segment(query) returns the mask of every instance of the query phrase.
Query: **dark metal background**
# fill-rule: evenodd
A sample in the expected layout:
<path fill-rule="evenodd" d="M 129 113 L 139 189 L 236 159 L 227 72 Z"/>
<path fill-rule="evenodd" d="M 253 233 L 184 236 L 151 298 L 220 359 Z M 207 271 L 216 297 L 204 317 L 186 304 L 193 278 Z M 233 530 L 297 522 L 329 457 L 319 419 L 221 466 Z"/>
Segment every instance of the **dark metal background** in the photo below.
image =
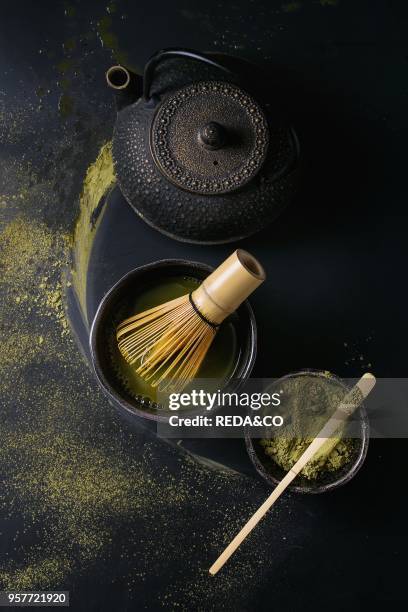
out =
<path fill-rule="evenodd" d="M 139 70 L 156 48 L 181 46 L 235 53 L 259 62 L 276 76 L 269 83 L 271 96 L 278 91 L 299 132 L 304 154 L 304 183 L 298 199 L 267 231 L 241 244 L 265 262 L 269 279 L 264 291 L 255 293 L 252 303 L 262 328 L 255 376 L 281 375 L 304 367 L 326 368 L 340 375 L 357 376 L 369 364 L 375 375 L 386 377 L 405 376 L 407 367 L 406 210 L 406 185 L 408 6 L 401 2 L 346 1 L 254 2 L 175 2 L 118 2 L 111 28 L 116 38 L 109 40 L 117 56 Z M 241 610 L 311 610 L 326 606 L 333 610 L 369 610 L 387 604 L 398 608 L 407 603 L 405 584 L 406 519 L 403 467 L 407 448 L 403 441 L 373 441 L 363 470 L 343 489 L 319 498 L 291 497 L 291 512 L 281 529 L 282 542 L 271 547 L 270 557 L 260 559 L 261 582 L 245 584 L 244 573 Z M 107 13 L 104 2 L 71 2 L 76 11 L 67 10 L 66 2 L 5 2 L 1 4 L 0 36 L 1 101 L 10 118 L 23 107 L 32 111 L 19 144 L 3 148 L 2 156 L 25 156 L 39 176 L 54 180 L 57 206 L 29 212 L 52 226 L 74 222 L 84 171 L 95 158 L 101 143 L 110 136 L 115 116 L 114 103 L 104 84 L 103 72 L 112 62 L 112 49 L 102 46 L 96 23 Z M 123 560 L 113 559 L 61 586 L 71 590 L 71 605 L 74 610 L 158 609 L 156 594 L 176 571 L 192 581 L 189 563 L 152 573 L 133 595 L 125 591 Z M 106 255 L 118 261 L 115 274 L 129 270 L 129 259 L 143 250 L 143 263 L 151 260 L 158 246 L 169 257 L 189 257 L 214 264 L 228 252 L 230 247 L 190 247 L 181 254 L 180 246 L 146 226 L 141 243 L 135 244 L 128 230 L 132 223 L 142 223 L 122 200 L 112 212 L 112 232 L 122 237 Z M 256 507 L 269 491 L 261 483 L 254 498 L 244 491 L 235 503 Z M 69 52 L 63 42 L 74 36 L 79 42 L 66 75 L 59 67 Z M 177 466 L 177 459 L 156 441 L 157 451 L 164 461 Z M 277 536 L 273 520 L 262 525 L 266 540 Z M 221 511 L 232 503 L 225 489 L 216 501 Z M 185 534 L 196 525 L 197 516 L 185 516 Z M 2 553 L 12 552 L 12 542 L 2 536 Z M 199 528 L 211 530 L 211 519 L 203 515 Z M 158 548 L 165 545 L 165 534 L 154 532 Z M 228 605 L 228 593 L 214 607 L 224 610 Z M 55 146 L 66 137 L 67 143 L 55 157 Z M 50 90 L 39 102 L 38 89 Z M 202 610 L 215 608 L 203 599 Z"/>

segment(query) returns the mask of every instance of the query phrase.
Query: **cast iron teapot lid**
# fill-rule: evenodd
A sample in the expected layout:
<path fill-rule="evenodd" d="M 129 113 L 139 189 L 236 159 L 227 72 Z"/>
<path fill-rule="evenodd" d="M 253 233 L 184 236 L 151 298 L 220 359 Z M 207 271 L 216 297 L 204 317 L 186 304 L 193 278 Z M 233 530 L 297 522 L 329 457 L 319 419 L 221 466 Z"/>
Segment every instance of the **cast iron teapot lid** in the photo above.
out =
<path fill-rule="evenodd" d="M 168 96 L 159 106 L 153 120 L 150 136 L 150 144 L 154 159 L 165 177 L 178 186 L 191 192 L 205 194 L 218 194 L 230 192 L 243 186 L 254 177 L 261 167 L 266 156 L 269 132 L 265 116 L 261 108 L 246 92 L 234 85 L 219 81 L 205 81 L 190 85 Z"/>
<path fill-rule="evenodd" d="M 206 55 L 186 50 L 163 50 L 154 55 L 146 66 L 143 79 L 120 66 L 112 67 L 107 73 L 108 84 L 117 91 L 118 115 L 114 134 L 113 151 L 116 173 L 121 190 L 132 206 L 146 221 L 161 231 L 181 240 L 206 243 L 226 242 L 257 231 L 272 216 L 265 210 L 265 189 L 270 190 L 292 167 L 297 154 L 297 146 L 290 131 L 271 131 L 267 116 L 258 102 L 240 86 L 239 80 L 222 64 Z M 174 67 L 174 58 L 192 59 L 201 62 L 195 69 L 187 70 Z M 168 70 L 160 69 L 164 59 L 173 59 L 173 66 Z M 285 196 L 280 185 L 280 199 L 275 209 L 279 208 Z"/>

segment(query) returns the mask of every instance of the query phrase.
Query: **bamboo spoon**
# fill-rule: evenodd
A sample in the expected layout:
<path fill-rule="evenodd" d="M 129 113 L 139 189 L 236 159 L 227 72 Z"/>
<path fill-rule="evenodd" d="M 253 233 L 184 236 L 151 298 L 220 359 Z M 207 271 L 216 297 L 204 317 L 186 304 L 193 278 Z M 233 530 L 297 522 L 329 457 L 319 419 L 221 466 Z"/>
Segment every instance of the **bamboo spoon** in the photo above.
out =
<path fill-rule="evenodd" d="M 371 373 L 366 373 L 350 391 L 345 397 L 335 412 L 295 464 L 276 487 L 272 493 L 258 509 L 210 568 L 209 573 L 214 576 L 221 568 L 263 517 L 288 486 L 304 467 L 314 456 L 317 452 L 333 435 L 338 429 L 341 424 L 353 413 L 372 390 L 376 381 L 375 377 Z"/>

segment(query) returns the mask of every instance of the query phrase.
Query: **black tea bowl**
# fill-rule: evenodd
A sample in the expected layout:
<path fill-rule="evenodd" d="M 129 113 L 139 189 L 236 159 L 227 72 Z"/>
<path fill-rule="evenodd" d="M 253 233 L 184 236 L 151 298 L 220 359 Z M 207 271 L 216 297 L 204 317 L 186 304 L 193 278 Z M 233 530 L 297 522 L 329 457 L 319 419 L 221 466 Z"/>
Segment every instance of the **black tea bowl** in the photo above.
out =
<path fill-rule="evenodd" d="M 317 479 L 310 480 L 300 474 L 296 477 L 288 488 L 289 490 L 300 493 L 322 493 L 336 489 L 350 481 L 356 474 L 363 464 L 367 454 L 369 439 L 369 423 L 365 408 L 362 404 L 354 415 L 353 424 L 353 438 L 350 438 L 351 450 L 350 460 L 337 470 L 320 474 Z M 274 487 L 283 479 L 287 472 L 269 456 L 265 454 L 264 447 L 260 444 L 260 439 L 250 436 L 249 430 L 246 430 L 245 435 L 246 448 L 250 459 L 257 473 L 270 485 Z M 329 380 L 348 391 L 348 386 L 336 376 L 330 373 L 317 370 L 305 370 L 290 374 L 278 379 L 275 383 L 279 389 L 279 384 L 297 377 L 314 376 L 318 377 L 322 380 Z M 344 436 L 347 437 L 347 428 Z"/>
<path fill-rule="evenodd" d="M 98 381 L 109 400 L 126 418 L 150 429 L 158 421 L 166 421 L 169 412 L 145 394 L 137 395 L 131 393 L 122 380 L 113 364 L 112 351 L 118 352 L 116 341 L 116 328 L 119 322 L 135 313 L 132 304 L 137 296 L 143 294 L 147 287 L 157 286 L 167 278 L 181 277 L 194 280 L 198 283 L 206 278 L 213 269 L 205 264 L 175 259 L 153 262 L 130 271 L 115 284 L 102 299 L 93 321 L 90 334 L 90 349 L 94 370 Z M 231 317 L 223 323 L 232 326 L 231 330 L 234 334 L 236 350 L 234 350 L 232 373 L 223 383 L 223 388 L 236 392 L 249 376 L 253 367 L 256 355 L 257 337 L 255 318 L 249 302 L 245 301 Z M 183 415 L 196 414 L 203 409 L 195 409 L 183 411 Z"/>

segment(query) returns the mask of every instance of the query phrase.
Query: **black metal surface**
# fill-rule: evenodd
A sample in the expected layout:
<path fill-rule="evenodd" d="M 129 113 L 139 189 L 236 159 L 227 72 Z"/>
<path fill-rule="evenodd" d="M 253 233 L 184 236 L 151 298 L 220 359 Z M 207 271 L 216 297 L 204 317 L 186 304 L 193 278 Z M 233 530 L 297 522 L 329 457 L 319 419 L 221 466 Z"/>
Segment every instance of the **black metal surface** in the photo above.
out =
<path fill-rule="evenodd" d="M 262 330 L 255 376 L 282 375 L 308 366 L 330 370 L 340 375 L 357 376 L 369 365 L 377 376 L 406 376 L 406 241 L 407 39 L 408 13 L 406 3 L 338 2 L 240 2 L 220 6 L 218 1 L 199 2 L 118 3 L 113 15 L 99 2 L 3 2 L 0 26 L 4 148 L 3 159 L 28 160 L 33 168 L 32 182 L 53 181 L 50 206 L 31 206 L 28 212 L 51 227 L 74 224 L 84 172 L 96 156 L 101 143 L 110 137 L 116 111 L 101 74 L 115 62 L 110 45 L 139 71 L 157 47 L 181 45 L 234 53 L 259 61 L 269 76 L 262 83 L 273 106 L 277 90 L 299 131 L 304 158 L 304 180 L 299 198 L 272 227 L 244 244 L 261 258 L 268 251 L 266 294 L 255 294 L 252 301 Z M 111 523 L 116 526 L 114 545 L 91 566 L 73 569 L 71 576 L 59 586 L 71 590 L 72 609 L 90 611 L 176 608 L 301 611 L 330 606 L 330 610 L 406 609 L 405 556 L 407 545 L 405 490 L 400 466 L 406 464 L 405 440 L 373 440 L 363 469 L 346 487 L 323 496 L 288 496 L 259 527 L 258 557 L 251 557 L 253 539 L 205 592 L 198 588 L 204 571 L 225 542 L 214 542 L 210 553 L 203 548 L 214 528 L 237 515 L 247 516 L 267 497 L 268 487 L 245 485 L 234 495 L 232 481 L 220 483 L 218 493 L 199 509 L 188 503 L 179 515 L 166 515 L 155 526 L 141 517 L 133 526 L 139 537 L 132 540 L 133 557 L 123 556 L 123 544 L 129 541 L 129 525 L 113 514 Z M 186 257 L 215 264 L 227 247 L 181 246 L 145 226 L 136 245 L 131 224 L 141 223 L 124 201 L 109 211 L 110 231 L 121 238 L 112 244 L 92 265 L 108 287 L 135 264 L 152 261 L 159 246 L 166 257 Z M 161 468 L 164 463 L 180 478 L 179 456 L 141 432 L 133 437 L 126 430 L 120 433 L 131 457 L 150 444 L 159 482 L 163 477 Z M 2 508 L 0 554 L 19 562 L 16 544 L 19 532 L 25 548 L 37 545 L 38 533 L 23 533 L 21 517 Z M 96 382 L 92 399 L 100 411 L 97 419 L 89 415 L 89 427 L 98 433 L 103 417 L 114 430 L 113 412 L 98 395 Z M 32 387 L 53 375 L 76 376 L 47 363 L 38 365 Z M 8 142 L 9 128 L 22 109 L 28 114 L 17 139 Z M 109 14 L 114 38 L 101 37 L 99 22 Z M 89 310 L 95 309 L 102 296 L 96 279 Z M 146 540 L 154 542 L 158 555 L 152 560 L 145 557 Z M 68 57 L 73 61 L 64 78 L 58 65 Z M 64 43 L 73 36 L 78 44 L 71 54 Z M 12 191 L 10 174 L 5 166 L 4 187 Z M 73 100 L 72 110 L 60 103 L 64 94 Z M 182 543 L 183 554 L 174 555 L 175 541 Z M 225 459 L 233 444 L 217 450 Z M 166 90 L 175 81 L 162 74 Z M 38 88 L 50 91 L 39 100 Z M 232 531 L 242 525 L 228 523 Z M 196 491 L 204 486 L 194 481 Z"/>

